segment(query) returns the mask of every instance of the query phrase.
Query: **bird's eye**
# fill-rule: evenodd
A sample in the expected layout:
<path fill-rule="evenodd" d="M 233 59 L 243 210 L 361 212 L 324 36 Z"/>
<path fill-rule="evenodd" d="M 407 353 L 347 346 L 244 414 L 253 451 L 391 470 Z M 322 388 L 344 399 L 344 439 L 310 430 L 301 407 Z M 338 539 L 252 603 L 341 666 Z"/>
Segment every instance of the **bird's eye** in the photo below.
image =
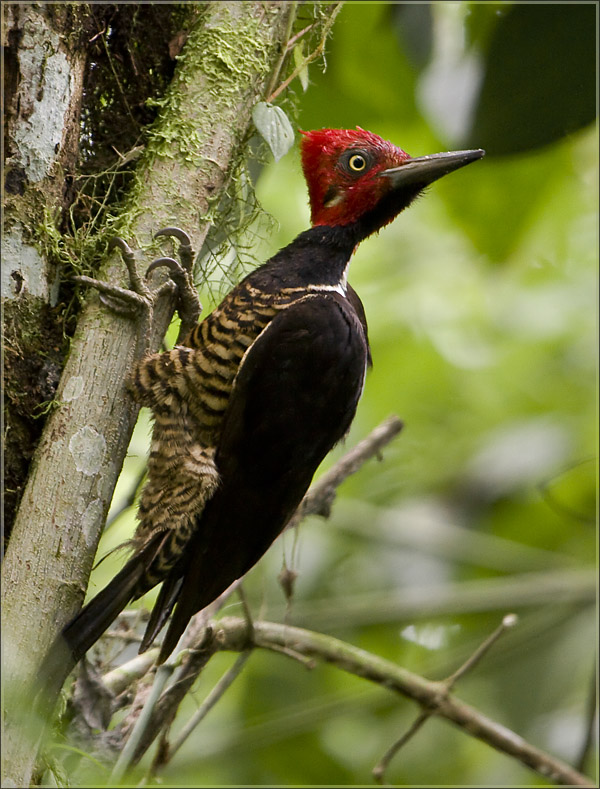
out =
<path fill-rule="evenodd" d="M 348 161 L 348 165 L 351 170 L 355 172 L 361 172 L 366 168 L 367 164 L 366 160 L 364 156 L 360 154 L 353 154 Z"/>

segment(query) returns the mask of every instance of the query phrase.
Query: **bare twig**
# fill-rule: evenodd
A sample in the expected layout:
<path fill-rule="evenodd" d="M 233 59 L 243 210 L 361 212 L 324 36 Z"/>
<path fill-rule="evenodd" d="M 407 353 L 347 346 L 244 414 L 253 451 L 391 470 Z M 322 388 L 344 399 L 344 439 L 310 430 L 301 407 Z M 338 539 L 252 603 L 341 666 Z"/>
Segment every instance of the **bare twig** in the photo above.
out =
<path fill-rule="evenodd" d="M 475 651 L 461 666 L 441 683 L 444 689 L 442 693 L 446 698 L 458 680 L 477 665 L 484 656 L 506 630 L 514 626 L 519 618 L 514 614 L 506 614 L 498 627 Z M 420 729 L 423 725 L 436 711 L 436 707 L 431 705 L 423 710 L 411 726 L 387 751 L 372 771 L 374 777 L 379 783 L 383 783 L 385 772 L 391 761 L 397 753 Z"/>
<path fill-rule="evenodd" d="M 277 623 L 260 621 L 254 623 L 254 646 L 270 649 L 275 645 L 291 648 L 296 652 L 326 661 L 343 670 L 378 684 L 418 703 L 423 709 L 458 726 L 467 734 L 516 759 L 545 778 L 558 784 L 591 787 L 595 785 L 591 779 L 560 760 L 532 745 L 511 730 L 488 718 L 477 709 L 461 701 L 449 692 L 446 683 L 428 680 L 388 661 L 329 636 Z M 227 617 L 216 623 L 216 639 L 220 649 L 239 651 L 248 649 L 246 620 Z"/>
<path fill-rule="evenodd" d="M 371 431 L 369 435 L 339 459 L 331 469 L 311 485 L 294 514 L 285 527 L 286 531 L 297 526 L 306 517 L 313 514 L 329 517 L 336 495 L 337 489 L 347 477 L 357 472 L 368 459 L 380 456 L 381 450 L 403 429 L 403 423 L 397 416 L 392 415 Z M 289 613 L 295 580 L 297 576 L 294 570 L 288 568 L 284 559 L 284 566 L 278 579 L 286 597 L 286 618 Z"/>
<path fill-rule="evenodd" d="M 506 614 L 498 627 L 457 670 L 444 680 L 449 690 L 453 688 L 457 681 L 478 664 L 483 657 L 496 642 L 506 630 L 511 628 L 517 624 L 519 618 L 514 614 Z"/>
<path fill-rule="evenodd" d="M 280 74 L 286 57 L 289 51 L 289 42 L 291 35 L 296 14 L 296 9 L 297 3 L 295 0 L 292 4 L 293 7 L 289 17 L 285 35 L 284 43 L 282 43 L 280 56 L 273 70 L 272 74 L 266 93 L 268 96 L 272 91 L 274 86 Z"/>
<path fill-rule="evenodd" d="M 181 664 L 171 684 L 166 689 L 155 704 L 149 719 L 149 723 L 137 745 L 129 765 L 135 765 L 146 752 L 158 734 L 169 727 L 174 719 L 180 704 L 193 685 L 200 672 L 219 648 L 213 629 L 210 624 L 205 630 L 197 649 L 192 649 L 176 654 L 172 661 Z"/>
<path fill-rule="evenodd" d="M 139 760 L 148 749 L 154 740 L 170 726 L 185 695 L 192 686 L 202 670 L 217 649 L 212 628 L 208 624 L 211 617 L 215 615 L 233 592 L 239 587 L 240 581 L 236 581 L 212 603 L 193 617 L 179 645 L 182 649 L 177 649 L 165 664 L 169 667 L 182 665 L 174 674 L 172 668 L 165 677 L 158 694 L 152 693 L 152 700 L 146 700 L 141 708 L 134 703 L 131 713 L 121 726 L 123 731 L 131 730 L 128 741 L 133 738 L 133 745 L 128 749 L 127 760 L 123 767 L 125 771 Z M 138 672 L 141 678 L 151 666 L 147 662 L 138 660 L 141 656 L 137 657 L 117 670 L 106 675 L 105 680 L 106 684 L 123 684 L 132 673 Z M 138 720 L 143 712 L 145 719 L 144 725 L 138 724 Z M 155 660 L 157 653 L 154 648 L 152 652 Z"/>
<path fill-rule="evenodd" d="M 159 647 L 154 647 L 112 670 L 103 676 L 103 681 L 107 688 L 117 695 L 121 693 L 134 682 L 144 676 L 152 668 L 159 652 Z"/>
<path fill-rule="evenodd" d="M 181 731 L 179 735 L 170 748 L 168 761 L 172 758 L 191 733 L 198 725 L 239 675 L 253 650 L 249 649 L 242 652 L 234 664 L 218 682 L 195 713 Z"/>
<path fill-rule="evenodd" d="M 144 705 L 122 750 L 114 766 L 110 776 L 109 785 L 115 786 L 120 782 L 129 766 L 149 723 L 152 712 L 165 685 L 174 668 L 173 663 L 167 662 L 157 669 L 153 685 Z"/>
<path fill-rule="evenodd" d="M 168 726 L 163 726 L 160 732 L 160 738 L 156 754 L 146 777 L 146 781 L 155 776 L 158 771 L 171 761 L 177 751 L 187 738 L 224 694 L 228 688 L 239 675 L 251 653 L 253 649 L 249 649 L 241 653 L 237 660 L 216 685 L 180 733 L 175 743 L 171 746 L 168 741 Z"/>
<path fill-rule="evenodd" d="M 323 54 L 327 37 L 343 4 L 342 2 L 338 2 L 333 8 L 329 17 L 323 25 L 323 29 L 321 39 L 313 51 L 303 59 L 303 60 L 292 72 L 287 79 L 282 82 L 277 89 L 270 94 L 266 100 L 267 104 L 273 102 L 282 91 L 286 89 L 293 80 L 312 62 Z"/>
<path fill-rule="evenodd" d="M 307 657 L 299 652 L 294 650 L 289 647 L 284 647 L 274 644 L 267 647 L 271 652 L 276 652 L 292 659 L 302 664 L 307 670 L 313 670 L 318 665 L 315 659 Z"/>
<path fill-rule="evenodd" d="M 120 728 L 124 731 L 133 726 L 111 775 L 111 785 L 115 785 L 133 765 L 139 761 L 159 734 L 170 726 L 181 702 L 203 667 L 217 650 L 213 629 L 206 627 L 196 648 L 175 653 L 162 665 L 158 667 L 153 685 L 141 711 L 135 711 L 133 720 L 126 718 Z M 174 680 L 167 688 L 167 682 L 174 673 Z"/>
<path fill-rule="evenodd" d="M 306 26 L 295 34 L 289 38 L 286 46 L 287 52 L 291 51 L 294 46 L 300 38 L 301 38 L 308 32 L 316 26 L 316 21 Z"/>
<path fill-rule="evenodd" d="M 375 780 L 379 783 L 383 783 L 384 775 L 389 764 L 400 748 L 405 744 L 419 731 L 422 726 L 431 716 L 433 712 L 429 710 L 425 710 L 420 713 L 411 726 L 387 751 L 376 766 L 372 769 L 372 774 Z"/>
<path fill-rule="evenodd" d="M 119 768 L 126 771 L 137 758 L 132 757 L 133 749 L 138 747 L 143 738 L 144 753 L 151 743 L 172 720 L 183 697 L 170 691 L 181 679 L 181 673 L 176 672 L 173 683 L 169 683 L 169 676 L 173 674 L 172 668 L 170 673 L 154 683 L 150 699 L 146 698 L 142 703 L 133 703 L 129 714 L 120 727 L 122 732 L 132 731 L 127 740 L 133 739 L 133 743 L 127 753 L 128 761 Z M 203 655 L 200 660 L 187 660 L 185 678 L 187 688 L 191 686 L 213 652 L 204 659 L 204 646 L 207 638 L 212 636 L 212 631 L 207 626 L 209 621 L 241 583 L 236 581 L 210 605 L 193 617 L 180 643 L 181 650 L 177 650 L 167 662 L 167 666 L 177 666 L 192 650 Z M 105 685 L 116 695 L 122 692 L 134 682 L 144 677 L 153 666 L 159 651 L 159 647 L 154 647 L 104 675 L 103 680 Z M 138 722 L 142 712 L 147 720 L 142 727 Z M 158 693 L 153 692 L 156 687 Z M 148 736 L 149 730 L 153 734 Z"/>
<path fill-rule="evenodd" d="M 140 124 L 133 115 L 128 101 L 127 100 L 127 96 L 122 86 L 113 63 L 113 58 L 107 44 L 105 35 L 102 35 L 102 41 L 109 65 L 113 74 L 114 79 L 121 95 L 121 99 L 125 105 L 128 114 L 132 122 L 134 128 L 139 128 Z"/>
<path fill-rule="evenodd" d="M 350 450 L 328 471 L 315 482 L 304 497 L 296 512 L 287 525 L 287 529 L 294 527 L 308 515 L 316 514 L 328 517 L 336 494 L 336 490 L 345 479 L 358 471 L 367 460 L 379 454 L 382 448 L 395 438 L 403 428 L 403 422 L 396 416 L 391 416 L 371 431 L 369 435 Z"/>

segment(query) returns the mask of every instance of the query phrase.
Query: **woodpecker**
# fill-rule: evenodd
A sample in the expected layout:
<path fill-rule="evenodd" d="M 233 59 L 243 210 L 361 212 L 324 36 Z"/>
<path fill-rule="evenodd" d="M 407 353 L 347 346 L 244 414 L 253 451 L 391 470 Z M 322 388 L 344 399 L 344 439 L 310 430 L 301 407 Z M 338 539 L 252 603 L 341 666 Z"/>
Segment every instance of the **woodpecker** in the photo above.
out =
<path fill-rule="evenodd" d="M 302 132 L 302 167 L 308 187 L 312 226 L 234 287 L 215 310 L 193 328 L 184 340 L 171 351 L 147 355 L 136 367 L 130 387 L 138 402 L 153 410 L 154 424 L 146 486 L 141 496 L 131 558 L 109 584 L 86 605 L 63 630 L 60 639 L 76 663 L 130 601 L 162 582 L 140 650 L 147 649 L 170 617 L 157 662 L 162 663 L 171 653 L 192 616 L 208 605 L 258 561 L 292 517 L 323 458 L 348 431 L 355 414 L 371 357 L 364 308 L 347 279 L 348 264 L 357 244 L 389 223 L 433 181 L 484 156 L 482 149 L 450 152 L 415 158 L 381 137 L 358 127 L 352 130 L 328 129 Z M 175 229 L 174 234 L 190 252 L 186 235 Z"/>

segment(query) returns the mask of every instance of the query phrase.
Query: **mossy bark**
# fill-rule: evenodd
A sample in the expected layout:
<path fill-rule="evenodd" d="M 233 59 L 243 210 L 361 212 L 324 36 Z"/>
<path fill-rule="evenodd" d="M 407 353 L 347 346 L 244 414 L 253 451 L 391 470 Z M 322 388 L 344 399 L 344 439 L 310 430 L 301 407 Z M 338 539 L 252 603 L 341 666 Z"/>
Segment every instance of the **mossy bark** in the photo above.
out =
<path fill-rule="evenodd" d="M 3 8 L 5 60 L 5 160 L 4 164 L 2 294 L 4 325 L 4 540 L 7 540 L 28 471 L 30 461 L 43 424 L 43 404 L 53 399 L 67 348 L 59 303 L 60 270 L 38 246 L 36 240 L 37 229 L 46 215 L 59 218 L 69 204 L 68 173 L 74 171 L 78 153 L 79 125 L 87 51 L 78 39 L 85 38 L 88 15 L 84 6 L 72 5 L 55 13 L 47 6 L 39 4 L 6 4 Z"/>
<path fill-rule="evenodd" d="M 125 389 L 126 378 L 141 349 L 139 324 L 134 320 L 109 313 L 92 293 L 81 314 L 56 396 L 56 405 L 49 417 L 34 458 L 4 562 L 2 610 L 7 705 L 16 691 L 22 701 L 35 679 L 36 669 L 56 634 L 82 602 L 101 530 L 138 412 Z M 208 4 L 204 14 L 191 29 L 172 82 L 139 163 L 127 205 L 113 231 L 144 251 L 153 250 L 152 236 L 161 226 L 177 224 L 190 233 L 195 247 L 199 248 L 210 226 L 206 219 L 211 205 L 223 194 L 234 162 L 247 138 L 253 104 L 261 98 L 279 57 L 294 4 L 275 2 L 221 2 Z M 13 705 L 7 711 L 4 744 L 4 785 L 28 786 L 35 757 L 37 735 L 28 732 Z M 168 326 L 176 301 L 168 296 L 157 303 L 151 328 L 151 346 L 157 348 Z M 124 284 L 122 261 L 114 254 L 104 262 L 98 276 L 106 281 Z"/>

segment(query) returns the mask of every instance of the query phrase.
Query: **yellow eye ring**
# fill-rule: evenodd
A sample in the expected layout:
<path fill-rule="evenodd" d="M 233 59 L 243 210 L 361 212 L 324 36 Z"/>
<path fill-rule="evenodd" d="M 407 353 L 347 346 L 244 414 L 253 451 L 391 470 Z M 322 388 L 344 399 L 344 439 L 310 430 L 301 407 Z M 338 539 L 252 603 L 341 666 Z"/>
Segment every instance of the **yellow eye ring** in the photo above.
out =
<path fill-rule="evenodd" d="M 365 157 L 360 154 L 353 154 L 348 161 L 348 165 L 350 169 L 356 172 L 362 172 L 366 167 L 367 163 Z"/>

